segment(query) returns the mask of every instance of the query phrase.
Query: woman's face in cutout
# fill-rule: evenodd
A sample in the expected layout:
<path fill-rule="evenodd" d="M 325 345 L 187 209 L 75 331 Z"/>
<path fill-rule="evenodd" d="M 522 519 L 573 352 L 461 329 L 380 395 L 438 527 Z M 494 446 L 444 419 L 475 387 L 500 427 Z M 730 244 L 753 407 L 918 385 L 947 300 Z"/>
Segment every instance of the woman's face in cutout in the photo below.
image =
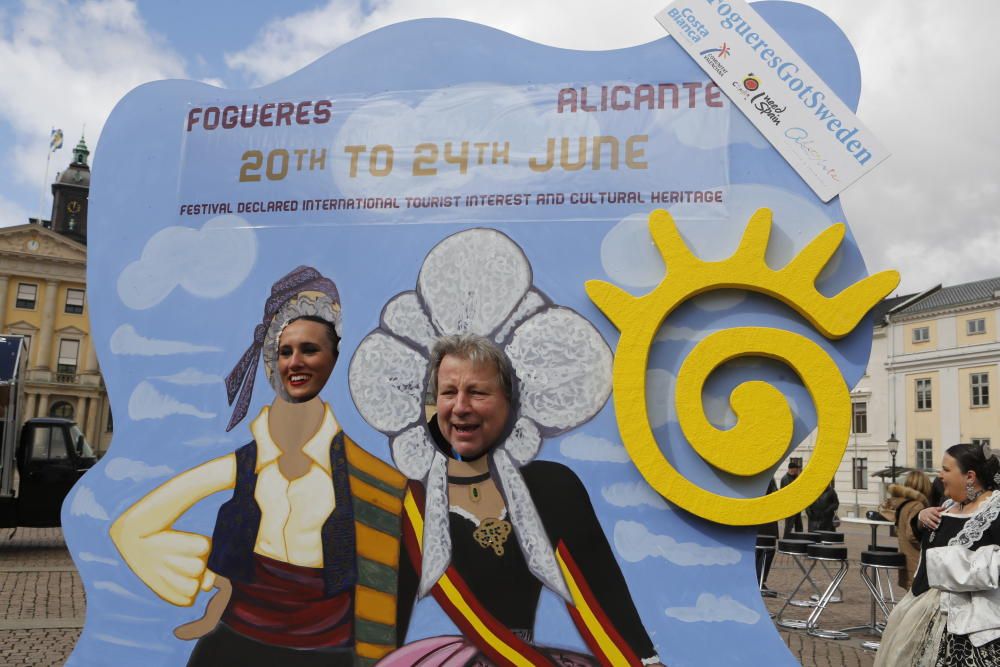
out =
<path fill-rule="evenodd" d="M 291 322 L 284 329 L 279 339 L 277 368 L 282 385 L 293 402 L 305 402 L 317 396 L 327 382 L 337 360 L 337 354 L 330 339 L 326 326 L 317 322 L 302 319 Z"/>
<path fill-rule="evenodd" d="M 510 414 L 510 404 L 498 380 L 496 367 L 485 364 L 476 365 L 470 360 L 448 355 L 442 359 L 438 369 L 437 386 L 437 418 L 442 434 L 456 452 L 464 458 L 476 458 L 497 444 Z"/>

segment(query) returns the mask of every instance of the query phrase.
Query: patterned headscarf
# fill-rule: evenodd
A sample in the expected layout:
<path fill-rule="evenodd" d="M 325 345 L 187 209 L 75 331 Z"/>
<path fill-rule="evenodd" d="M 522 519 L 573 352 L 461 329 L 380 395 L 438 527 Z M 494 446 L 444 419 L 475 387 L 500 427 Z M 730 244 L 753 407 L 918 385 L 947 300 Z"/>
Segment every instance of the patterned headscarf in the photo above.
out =
<path fill-rule="evenodd" d="M 245 416 L 251 399 L 257 368 L 268 331 L 279 312 L 296 297 L 304 292 L 318 292 L 328 297 L 334 307 L 333 311 L 335 319 L 332 323 L 339 332 L 340 328 L 339 315 L 340 298 L 336 285 L 313 268 L 305 266 L 299 266 L 273 284 L 270 295 L 265 304 L 264 313 L 261 323 L 255 326 L 252 342 L 225 380 L 229 405 L 236 401 L 234 412 L 225 431 L 231 431 Z"/>

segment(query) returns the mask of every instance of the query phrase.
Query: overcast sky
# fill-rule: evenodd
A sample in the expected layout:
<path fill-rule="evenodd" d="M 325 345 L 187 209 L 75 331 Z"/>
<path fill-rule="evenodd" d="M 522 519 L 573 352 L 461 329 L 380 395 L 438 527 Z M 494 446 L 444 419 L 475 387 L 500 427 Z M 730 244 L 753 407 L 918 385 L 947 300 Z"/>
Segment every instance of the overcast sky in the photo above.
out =
<path fill-rule="evenodd" d="M 346 41 L 386 24 L 413 18 L 445 15 L 484 23 L 545 44 L 578 49 L 612 49 L 643 43 L 664 36 L 653 17 L 668 1 L 524 0 L 485 1 L 461 0 L 285 0 L 281 2 L 252 0 L 90 0 L 82 3 L 63 0 L 0 0 L 0 152 L 6 175 L 0 181 L 0 226 L 22 224 L 28 216 L 50 216 L 49 187 L 40 201 L 50 128 L 61 127 L 66 135 L 64 148 L 53 156 L 48 181 L 66 165 L 83 128 L 93 152 L 104 121 L 118 99 L 138 84 L 164 78 L 193 78 L 232 88 L 256 87 L 285 76 Z M 1000 190 L 998 186 L 1000 134 L 995 127 L 1000 86 L 1000 61 L 994 52 L 1000 3 L 986 0 L 965 0 L 948 3 L 912 0 L 809 0 L 841 26 L 857 50 L 864 74 L 859 116 L 894 155 L 842 195 L 843 205 L 871 272 L 892 267 L 902 272 L 901 292 L 1000 276 Z"/>

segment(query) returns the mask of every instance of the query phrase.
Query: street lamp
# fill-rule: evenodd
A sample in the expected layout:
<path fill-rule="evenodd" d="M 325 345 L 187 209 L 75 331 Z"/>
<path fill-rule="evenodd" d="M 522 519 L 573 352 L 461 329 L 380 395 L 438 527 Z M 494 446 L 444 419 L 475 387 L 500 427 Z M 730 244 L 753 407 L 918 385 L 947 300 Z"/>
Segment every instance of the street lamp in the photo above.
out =
<path fill-rule="evenodd" d="M 896 456 L 899 445 L 899 440 L 896 438 L 894 433 L 892 433 L 886 444 L 891 457 L 891 473 L 892 483 L 896 484 Z"/>

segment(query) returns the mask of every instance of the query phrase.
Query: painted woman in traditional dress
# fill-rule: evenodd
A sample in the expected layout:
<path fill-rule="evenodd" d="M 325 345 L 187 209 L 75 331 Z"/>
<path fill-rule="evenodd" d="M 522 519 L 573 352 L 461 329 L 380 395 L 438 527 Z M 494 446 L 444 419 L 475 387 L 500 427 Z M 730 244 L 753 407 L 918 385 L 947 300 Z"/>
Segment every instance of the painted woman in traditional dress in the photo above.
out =
<path fill-rule="evenodd" d="M 341 326 L 340 300 L 335 284 L 310 267 L 300 267 L 274 283 L 251 344 L 226 380 L 230 402 L 237 402 L 227 431 L 246 416 L 259 358 L 277 397 L 250 424 L 253 441 L 233 453 L 208 461 L 169 480 L 130 507 L 112 524 L 111 537 L 129 566 L 156 594 L 175 605 L 190 606 L 201 589 L 219 588 L 203 618 L 176 629 L 181 639 L 198 639 L 188 665 L 219 664 L 347 667 L 370 665 L 397 646 L 397 623 L 405 627 L 409 607 L 396 608 L 400 543 L 400 519 L 405 478 L 387 464 L 366 452 L 343 433 L 329 406 L 318 397 L 337 361 Z M 172 529 L 178 518 L 200 500 L 222 490 L 233 490 L 232 498 L 220 508 L 212 538 Z"/>
<path fill-rule="evenodd" d="M 446 238 L 427 255 L 418 278 L 418 290 L 397 295 L 383 310 L 381 327 L 363 339 L 350 364 L 350 388 L 356 405 L 369 424 L 389 435 L 394 463 L 411 481 L 404 505 L 404 542 L 420 596 L 432 595 L 464 636 L 431 638 L 405 646 L 382 661 L 386 667 L 434 665 L 652 665 L 661 664 L 582 483 L 566 465 L 534 460 L 545 436 L 566 432 L 590 419 L 602 408 L 610 393 L 611 351 L 593 326 L 573 310 L 554 305 L 531 285 L 530 264 L 511 239 L 494 230 L 472 229 Z M 561 597 L 591 654 L 535 644 L 534 635 L 537 608 L 543 587 Z M 437 412 L 428 417 L 424 400 L 432 398 Z"/>

